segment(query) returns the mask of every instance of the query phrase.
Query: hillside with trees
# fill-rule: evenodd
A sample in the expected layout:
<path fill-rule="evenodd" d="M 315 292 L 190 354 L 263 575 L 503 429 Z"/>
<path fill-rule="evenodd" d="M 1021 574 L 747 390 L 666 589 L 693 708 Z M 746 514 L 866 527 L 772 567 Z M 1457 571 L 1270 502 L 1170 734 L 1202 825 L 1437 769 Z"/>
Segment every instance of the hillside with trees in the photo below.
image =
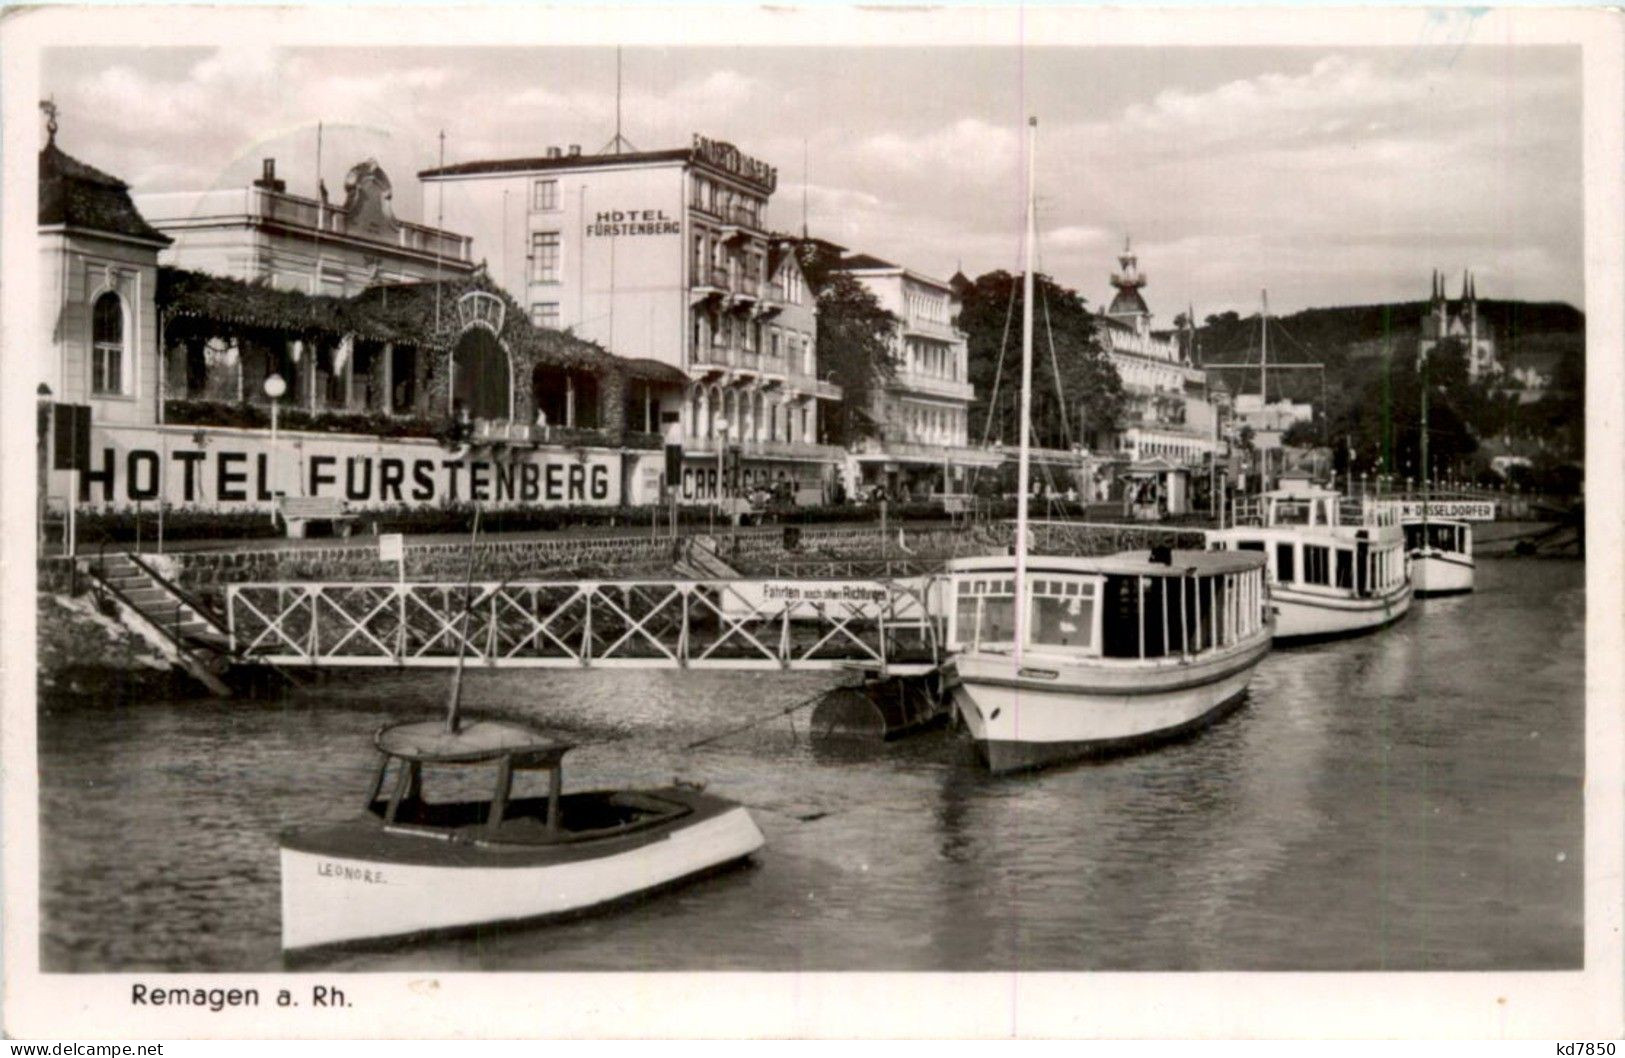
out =
<path fill-rule="evenodd" d="M 1468 382 L 1463 344 L 1448 338 L 1437 346 L 1430 362 L 1430 461 L 1437 472 L 1484 478 L 1492 455 L 1513 454 L 1530 458 L 1537 478 L 1572 480 L 1574 471 L 1561 468 L 1584 460 L 1585 323 L 1583 314 L 1567 304 L 1479 300 L 1479 319 L 1495 336 L 1499 360 L 1512 371 L 1530 367 L 1551 381 L 1545 393 L 1533 400 L 1516 377 Z M 1357 470 L 1415 476 L 1420 465 L 1420 383 L 1416 356 L 1422 323 L 1430 308 L 1426 302 L 1309 309 L 1270 320 L 1270 362 L 1317 363 L 1325 365 L 1325 409 L 1321 410 L 1322 388 L 1318 372 L 1290 370 L 1269 373 L 1270 396 L 1314 403 L 1320 412 L 1314 425 L 1299 425 L 1288 436 L 1289 443 L 1328 445 L 1334 450 L 1339 473 L 1346 472 L 1351 445 Z M 1196 334 L 1203 363 L 1258 364 L 1261 319 L 1229 312 L 1208 316 Z M 1212 373 L 1236 392 L 1258 392 L 1257 371 L 1226 370 Z"/>

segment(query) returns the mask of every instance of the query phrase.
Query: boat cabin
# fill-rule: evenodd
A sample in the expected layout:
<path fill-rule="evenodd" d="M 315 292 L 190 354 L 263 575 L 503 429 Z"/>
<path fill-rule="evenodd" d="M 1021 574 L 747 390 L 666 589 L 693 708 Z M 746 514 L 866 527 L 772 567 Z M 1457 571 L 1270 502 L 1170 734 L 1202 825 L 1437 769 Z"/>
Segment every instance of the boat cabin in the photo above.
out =
<path fill-rule="evenodd" d="M 1095 558 L 1034 556 L 1026 567 L 1024 653 L 1078 657 L 1141 659 L 1191 656 L 1232 645 L 1256 633 L 1266 624 L 1267 602 L 1262 561 L 1252 556 L 1194 551 L 1164 551 L 1154 559 L 1125 555 Z M 945 582 L 948 649 L 962 652 L 1013 653 L 1015 644 L 1016 585 L 1012 558 L 1001 556 L 951 561 Z"/>
<path fill-rule="evenodd" d="M 1244 529 L 1229 530 L 1224 538 L 1215 539 L 1211 546 L 1220 551 L 1257 552 L 1265 556 L 1270 583 L 1278 587 L 1362 598 L 1383 595 L 1402 586 L 1407 574 L 1404 550 L 1396 544 L 1388 545 L 1367 538 L 1363 531 L 1347 537 L 1305 538 L 1299 534 L 1262 531 L 1250 537 Z"/>
<path fill-rule="evenodd" d="M 443 721 L 414 722 L 382 728 L 374 738 L 381 757 L 366 803 L 366 812 L 387 833 L 427 836 L 458 842 L 531 845 L 578 841 L 642 829 L 691 812 L 689 806 L 645 793 L 597 792 L 566 795 L 562 793 L 562 757 L 572 746 L 510 721 L 473 720 L 449 731 Z"/>
<path fill-rule="evenodd" d="M 1398 525 L 1397 510 L 1393 504 L 1365 501 L 1357 497 L 1346 497 L 1334 490 L 1304 484 L 1268 491 L 1253 499 L 1237 498 L 1233 508 L 1233 526 L 1310 528 L 1367 527 Z"/>
<path fill-rule="evenodd" d="M 1430 519 L 1425 522 L 1418 520 L 1408 520 L 1403 525 L 1406 548 L 1413 552 L 1425 549 L 1446 553 L 1471 554 L 1471 526 L 1466 522 Z"/>

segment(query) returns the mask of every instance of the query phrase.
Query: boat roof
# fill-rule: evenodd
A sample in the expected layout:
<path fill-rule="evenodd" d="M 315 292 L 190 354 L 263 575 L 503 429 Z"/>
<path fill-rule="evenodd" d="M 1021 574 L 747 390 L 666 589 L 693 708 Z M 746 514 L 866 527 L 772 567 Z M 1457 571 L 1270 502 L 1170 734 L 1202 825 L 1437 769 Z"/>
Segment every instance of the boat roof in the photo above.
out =
<path fill-rule="evenodd" d="M 1101 556 L 1059 556 L 1034 554 L 1027 557 L 1027 572 L 1032 573 L 1064 573 L 1166 576 L 1230 574 L 1255 570 L 1264 566 L 1264 555 L 1255 552 L 1230 551 L 1171 550 L 1169 564 L 1151 561 L 1149 550 L 1136 550 Z M 1009 554 L 950 560 L 946 567 L 949 572 L 999 572 L 1014 573 L 1014 557 Z"/>
<path fill-rule="evenodd" d="M 448 763 L 477 763 L 511 755 L 531 758 L 527 763 L 533 766 L 549 766 L 555 764 L 573 745 L 549 737 L 523 724 L 511 721 L 473 720 L 450 732 L 442 719 L 404 723 L 382 728 L 375 737 L 375 745 L 384 753 L 407 760 Z"/>

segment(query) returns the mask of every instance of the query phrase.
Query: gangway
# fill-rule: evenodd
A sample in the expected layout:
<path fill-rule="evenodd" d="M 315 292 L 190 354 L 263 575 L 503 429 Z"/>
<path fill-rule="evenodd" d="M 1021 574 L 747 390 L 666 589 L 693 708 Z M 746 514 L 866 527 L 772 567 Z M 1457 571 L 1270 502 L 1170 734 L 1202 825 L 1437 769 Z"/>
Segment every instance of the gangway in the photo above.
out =
<path fill-rule="evenodd" d="M 424 582 L 407 581 L 246 583 L 227 586 L 227 614 L 234 651 L 242 661 L 323 667 L 449 667 L 458 659 L 495 668 L 599 668 L 620 667 L 752 670 L 859 670 L 878 678 L 920 676 L 936 671 L 942 659 L 938 620 L 932 615 L 932 580 L 652 579 L 627 580 Z"/>

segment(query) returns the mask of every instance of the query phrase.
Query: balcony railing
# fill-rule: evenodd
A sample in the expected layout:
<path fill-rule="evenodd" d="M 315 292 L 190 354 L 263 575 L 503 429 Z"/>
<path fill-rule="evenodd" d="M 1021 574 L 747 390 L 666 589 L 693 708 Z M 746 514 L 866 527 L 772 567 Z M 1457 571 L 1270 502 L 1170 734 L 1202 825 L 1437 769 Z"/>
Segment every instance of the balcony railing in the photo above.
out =
<path fill-rule="evenodd" d="M 948 323 L 912 316 L 904 320 L 903 328 L 904 334 L 950 343 L 963 340 L 965 336 Z"/>
<path fill-rule="evenodd" d="M 975 399 L 973 384 L 910 371 L 900 371 L 894 376 L 893 385 L 897 388 L 968 401 Z"/>

